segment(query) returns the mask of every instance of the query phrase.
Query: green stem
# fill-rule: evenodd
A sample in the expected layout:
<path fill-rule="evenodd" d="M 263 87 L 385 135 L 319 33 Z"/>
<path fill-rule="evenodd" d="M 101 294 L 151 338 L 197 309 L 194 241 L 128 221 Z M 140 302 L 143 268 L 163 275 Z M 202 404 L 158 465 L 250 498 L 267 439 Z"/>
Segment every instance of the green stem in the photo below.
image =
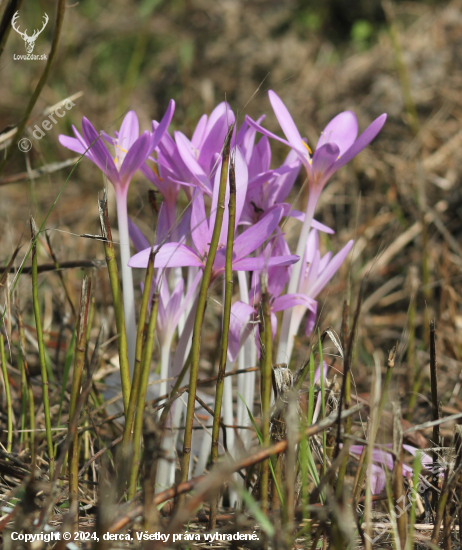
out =
<path fill-rule="evenodd" d="M 407 367 L 408 375 L 407 379 L 408 385 L 408 391 L 410 392 L 408 406 L 407 418 L 410 422 L 415 407 L 418 388 L 414 394 L 414 390 L 415 382 L 419 380 L 419 374 L 416 370 L 415 361 L 415 340 L 416 318 L 416 295 L 418 288 L 418 283 L 416 269 L 412 266 L 409 271 L 409 290 L 411 295 L 408 312 L 408 328 Z"/>
<path fill-rule="evenodd" d="M 207 294 L 212 276 L 213 267 L 218 247 L 224 213 L 230 149 L 230 142 L 234 125 L 232 125 L 229 129 L 224 145 L 222 157 L 222 164 L 217 209 L 214 227 L 208 255 L 201 284 L 193 331 L 191 357 L 191 368 L 187 407 L 183 448 L 183 454 L 181 468 L 181 481 L 185 482 L 188 477 L 190 460 L 192 436 L 199 364 L 201 337 L 201 331 L 207 299 Z"/>
<path fill-rule="evenodd" d="M 379 425 L 380 425 L 382 413 L 388 396 L 388 391 L 394 366 L 394 362 L 396 351 L 396 347 L 389 353 L 388 366 L 386 373 L 381 396 L 378 408 L 377 417 L 377 421 L 372 428 L 372 435 L 370 439 L 371 442 L 375 442 Z M 365 460 L 367 448 L 364 446 L 362 452 L 358 466 L 359 473 L 355 482 L 353 501 L 356 503 L 358 502 L 367 471 L 367 464 Z"/>
<path fill-rule="evenodd" d="M 191 351 L 190 351 L 183 367 L 170 393 L 170 397 L 165 403 L 163 407 L 159 422 L 159 426 L 163 429 L 166 420 L 170 410 L 173 403 L 177 397 L 177 393 L 180 387 L 184 377 L 191 364 Z"/>
<path fill-rule="evenodd" d="M 417 490 L 420 481 L 421 461 L 421 452 L 417 451 L 414 459 L 413 466 L 413 475 L 412 486 L 411 490 L 413 494 L 414 498 L 411 498 L 411 506 L 409 522 L 409 535 L 407 541 L 406 550 L 412 550 L 414 547 L 414 528 L 416 516 L 416 504 L 419 497 Z"/>
<path fill-rule="evenodd" d="M 43 339 L 43 331 L 41 322 L 40 309 L 38 294 L 37 252 L 37 246 L 36 242 L 37 228 L 34 220 L 31 216 L 30 221 L 31 234 L 34 244 L 32 250 L 32 290 L 33 304 L 39 352 L 39 358 L 42 382 L 42 394 L 44 409 L 46 436 L 49 458 L 49 477 L 52 478 L 54 474 L 54 451 L 51 428 L 51 419 L 49 399 L 49 390 L 44 340 Z"/>
<path fill-rule="evenodd" d="M 343 352 L 345 355 L 348 346 L 349 326 L 349 315 L 350 309 L 348 300 L 345 299 L 343 308 L 342 319 L 342 338 Z M 346 474 L 349 455 L 347 454 L 339 469 L 338 478 L 336 486 L 336 494 L 339 499 L 343 493 L 344 479 Z M 344 373 L 345 377 L 345 409 L 349 409 L 351 406 L 351 384 L 350 371 Z M 348 418 L 345 422 L 345 427 L 344 429 L 346 434 L 351 434 L 351 418 Z"/>
<path fill-rule="evenodd" d="M 25 443 L 29 438 L 31 455 L 34 456 L 35 434 L 35 411 L 34 398 L 30 378 L 29 370 L 26 355 L 26 342 L 24 328 L 19 301 L 19 296 L 16 294 L 16 299 L 18 322 L 19 341 L 21 362 L 21 377 L 23 397 L 23 404 L 24 422 L 21 423 L 21 428 L 26 430 L 25 417 L 25 413 L 28 403 L 29 407 L 30 427 L 30 438 L 25 434 L 24 439 Z"/>
<path fill-rule="evenodd" d="M 83 279 L 76 343 L 74 359 L 74 367 L 69 410 L 69 423 L 73 422 L 77 404 L 80 394 L 83 370 L 85 359 L 87 326 L 90 300 L 91 286 L 91 279 L 87 278 Z M 78 429 L 76 429 L 69 452 L 68 462 L 69 474 L 69 510 L 74 530 L 78 530 L 78 500 L 79 496 L 78 475 L 79 447 L 79 438 Z"/>
<path fill-rule="evenodd" d="M 56 256 L 52 247 L 50 238 L 48 233 L 44 233 L 46 238 L 49 250 L 49 253 L 53 261 L 56 273 L 60 280 L 67 300 L 71 308 L 73 317 L 75 320 L 76 314 L 75 307 L 72 300 L 69 290 L 66 284 L 64 279 L 63 272 Z"/>
<path fill-rule="evenodd" d="M 13 411 L 10 388 L 9 380 L 7 372 L 7 364 L 4 346 L 4 342 L 3 335 L 0 334 L 0 354 L 1 364 L 5 390 L 6 394 L 7 408 L 7 413 L 8 417 L 7 422 L 8 426 L 7 445 L 7 452 L 11 453 L 12 449 L 13 433 Z"/>
<path fill-rule="evenodd" d="M 146 321 L 153 276 L 154 266 L 154 260 L 155 254 L 152 248 L 151 252 L 145 278 L 144 290 L 142 298 L 139 321 L 138 323 L 135 354 L 135 362 L 130 394 L 128 410 L 125 420 L 125 424 L 123 445 L 126 451 L 131 440 L 132 434 L 134 416 L 140 389 L 141 368 L 143 352 L 143 345 L 146 335 L 147 328 Z"/>
<path fill-rule="evenodd" d="M 115 313 L 116 325 L 118 336 L 118 345 L 122 391 L 125 417 L 128 415 L 131 382 L 130 384 L 130 373 L 128 355 L 124 308 L 119 281 L 117 264 L 110 225 L 109 224 L 107 204 L 107 192 L 105 188 L 103 197 L 99 202 L 99 212 L 101 229 L 103 238 L 107 265 L 113 299 L 113 305 Z"/>
<path fill-rule="evenodd" d="M 225 298 L 224 302 L 221 353 L 220 362 L 216 387 L 216 392 L 212 433 L 211 459 L 212 467 L 215 466 L 218 460 L 218 449 L 222 402 L 227 359 L 228 344 L 233 286 L 233 271 L 232 267 L 233 255 L 233 247 L 235 232 L 236 210 L 236 186 L 235 177 L 234 160 L 232 157 L 230 161 L 229 178 L 230 193 L 229 202 L 229 214 L 227 240 L 225 271 Z M 212 500 L 210 514 L 209 530 L 214 530 L 216 526 L 216 515 L 219 495 Z"/>
<path fill-rule="evenodd" d="M 321 397 L 321 418 L 324 419 L 326 415 L 325 414 L 325 391 L 324 370 L 324 366 L 322 345 L 321 336 L 318 329 L 319 343 L 320 371 Z M 323 459 L 322 470 L 324 476 L 326 474 L 327 466 L 327 439 L 326 432 L 324 431 L 322 432 L 323 454 Z M 349 372 L 348 374 L 348 382 L 345 391 L 345 409 L 349 409 L 351 406 L 350 395 Z M 345 432 L 347 429 L 346 422 L 345 424 Z"/>
<path fill-rule="evenodd" d="M 6 6 L 3 15 L 0 25 L 0 56 L 2 55 L 6 43 L 11 29 L 12 27 L 11 22 L 13 17 L 15 13 L 21 7 L 22 0 L 10 0 Z"/>
<path fill-rule="evenodd" d="M 136 414 L 134 423 L 133 444 L 133 451 L 130 475 L 128 495 L 129 500 L 133 499 L 136 493 L 137 481 L 140 462 L 140 451 L 144 412 L 151 360 L 154 345 L 156 325 L 159 301 L 157 291 L 153 297 L 146 341 L 141 371 L 139 393 L 137 401 Z"/>
<path fill-rule="evenodd" d="M 436 346 L 436 335 L 435 324 L 432 319 L 430 322 L 430 374 L 431 390 L 432 414 L 433 420 L 439 420 L 438 384 L 437 375 Z M 438 492 L 436 487 L 438 486 L 438 475 L 437 473 L 432 476 L 432 505 L 435 509 L 438 501 Z M 432 446 L 438 448 L 440 445 L 440 436 L 439 425 L 434 425 L 433 428 Z M 434 468 L 439 459 L 438 451 L 432 451 L 433 463 Z"/>
<path fill-rule="evenodd" d="M 263 448 L 269 447 L 270 437 L 270 413 L 272 378 L 272 340 L 271 315 L 269 299 L 270 299 L 267 288 L 267 272 L 261 276 L 263 322 L 260 326 L 264 329 L 261 331 L 264 348 L 261 353 L 262 357 L 261 366 L 261 408 L 262 424 L 261 428 L 262 436 L 262 444 Z M 261 510 L 266 515 L 268 508 L 269 463 L 268 460 L 263 460 L 261 467 L 260 490 Z"/>

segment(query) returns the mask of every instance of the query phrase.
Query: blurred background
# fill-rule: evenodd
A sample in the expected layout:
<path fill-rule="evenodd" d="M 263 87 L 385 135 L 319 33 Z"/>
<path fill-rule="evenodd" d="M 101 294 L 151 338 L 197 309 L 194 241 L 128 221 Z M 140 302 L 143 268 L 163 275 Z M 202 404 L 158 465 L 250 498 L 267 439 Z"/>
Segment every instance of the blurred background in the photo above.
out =
<path fill-rule="evenodd" d="M 328 121 L 346 108 L 356 112 L 361 130 L 384 111 L 389 120 L 377 140 L 334 177 L 322 196 L 316 218 L 335 229 L 337 234 L 323 245 L 337 251 L 350 237 L 356 240 L 353 256 L 326 292 L 321 326 L 340 327 L 341 303 L 349 280 L 353 308 L 363 275 L 370 271 L 358 345 L 359 371 L 367 380 L 373 353 L 384 359 L 396 339 L 401 341 L 399 365 L 401 396 L 409 395 L 416 370 L 427 361 L 427 320 L 434 315 L 438 324 L 442 401 L 458 407 L 462 354 L 461 275 L 462 195 L 460 190 L 462 138 L 462 2 L 396 2 L 329 0 L 322 2 L 295 0 L 169 0 L 93 2 L 87 0 L 68 5 L 58 55 L 46 86 L 35 107 L 29 129 L 44 121 L 43 110 L 81 91 L 74 107 L 38 141 L 26 133 L 34 145 L 28 154 L 16 149 L 0 181 L 0 260 L 5 263 L 19 241 L 28 243 L 28 216 L 33 214 L 40 224 L 70 172 L 71 166 L 41 177 L 30 177 L 34 169 L 71 158 L 73 154 L 59 145 L 58 134 L 71 134 L 72 123 L 79 129 L 84 115 L 98 128 L 113 133 L 128 108 L 137 111 L 143 129 L 150 129 L 150 120 L 161 118 L 171 97 L 177 106 L 171 130 L 180 129 L 189 136 L 201 115 L 226 98 L 241 120 L 246 113 L 254 118 L 267 114 L 265 125 L 274 132 L 281 133 L 266 96 L 268 88 L 276 91 L 287 105 L 301 133 L 313 144 Z M 74 235 L 98 232 L 97 195 L 105 184 L 95 165 L 83 160 L 72 175 L 46 224 L 59 260 L 104 258 L 101 244 Z M 25 54 L 24 41 L 12 30 L 0 63 L 0 132 L 18 124 L 46 62 L 14 60 L 14 54 Z M 24 3 L 19 11 L 21 29 L 39 28 L 45 12 L 51 19 L 36 42 L 34 54 L 48 54 L 53 33 L 56 3 L 44 0 Z M 152 212 L 147 199 L 148 184 L 139 174 L 130 185 L 129 212 L 145 231 L 153 229 Z M 105 272 L 97 273 L 97 299 L 104 305 L 108 290 Z M 65 274 L 76 301 L 82 272 L 76 269 Z M 273 141 L 271 145 L 278 160 L 288 153 L 284 146 Z M 41 277 L 44 287 L 56 286 L 57 276 L 51 273 Z M 42 262 L 51 261 L 45 246 L 41 248 Z M 307 343 L 300 337 L 300 355 Z M 408 347 L 410 332 L 416 343 Z"/>

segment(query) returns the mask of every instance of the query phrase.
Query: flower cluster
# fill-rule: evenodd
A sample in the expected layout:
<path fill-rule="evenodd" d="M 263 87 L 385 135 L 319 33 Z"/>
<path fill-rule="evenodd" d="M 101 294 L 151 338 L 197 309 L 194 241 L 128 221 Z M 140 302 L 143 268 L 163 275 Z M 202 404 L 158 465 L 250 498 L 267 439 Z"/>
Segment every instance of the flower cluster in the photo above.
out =
<path fill-rule="evenodd" d="M 261 296 L 260 276 L 263 271 L 267 276 L 273 334 L 277 331 L 277 312 L 284 311 L 277 358 L 289 364 L 295 337 L 304 316 L 308 313 L 304 332 L 309 335 L 315 326 L 317 310 L 316 298 L 340 267 L 354 244 L 351 240 L 335 255 L 328 253 L 323 256 L 319 249 L 319 232 L 334 233 L 331 229 L 316 221 L 314 215 L 319 196 L 333 174 L 355 156 L 374 139 L 384 124 L 386 115 L 379 117 L 359 137 L 356 116 L 349 111 L 339 114 L 325 128 L 313 153 L 306 141 L 301 137 L 291 116 L 279 97 L 270 90 L 269 98 L 286 140 L 262 127 L 264 116 L 256 121 L 247 116 L 239 129 L 234 128 L 231 141 L 231 152 L 235 168 L 236 192 L 235 237 L 232 263 L 239 285 L 239 299 L 232 305 L 228 355 L 228 369 L 238 360 L 240 368 L 254 365 L 259 351 L 258 319 Z M 124 300 L 129 347 L 129 361 L 133 366 L 135 325 L 134 301 L 131 268 L 147 268 L 152 244 L 156 245 L 154 285 L 159 293 L 158 336 L 161 347 L 161 379 L 175 376 L 183 366 L 189 350 L 199 284 L 208 256 L 217 210 L 223 143 L 235 116 L 226 101 L 217 106 L 209 116 L 203 114 L 190 138 L 178 131 L 169 134 L 168 128 L 176 106 L 172 100 L 160 123 L 153 121 L 151 130 L 140 134 L 138 120 L 134 111 L 127 114 L 118 133 L 113 136 L 97 132 L 85 117 L 82 122 L 82 135 L 73 127 L 75 137 L 59 136 L 62 145 L 89 158 L 104 174 L 113 185 L 116 193 L 121 252 Z M 156 243 L 150 243 L 127 214 L 127 189 L 136 171 L 141 171 L 163 197 L 157 221 Z M 306 173 L 309 189 L 308 205 L 304 212 L 296 211 L 286 200 L 302 168 Z M 224 273 L 229 214 L 228 209 L 229 183 L 218 250 L 213 266 L 211 285 Z M 250 408 L 254 398 L 255 372 L 238 376 L 238 390 Z M 301 223 L 299 241 L 293 254 L 284 234 L 284 223 L 290 216 Z M 271 139 L 282 141 L 290 149 L 281 166 L 272 167 Z M 235 420 L 231 392 L 225 392 L 223 408 L 225 424 L 233 424 Z M 239 425 L 248 420 L 244 405 L 237 402 L 237 421 Z M 188 205 L 182 212 L 178 206 L 180 193 L 186 194 Z M 232 448 L 234 430 L 228 430 L 228 448 Z M 130 257 L 129 236 L 138 253 Z M 172 355 L 172 343 L 175 335 L 179 341 Z M 160 394 L 165 394 L 166 382 L 160 386 Z M 242 441 L 249 435 L 243 429 Z"/>

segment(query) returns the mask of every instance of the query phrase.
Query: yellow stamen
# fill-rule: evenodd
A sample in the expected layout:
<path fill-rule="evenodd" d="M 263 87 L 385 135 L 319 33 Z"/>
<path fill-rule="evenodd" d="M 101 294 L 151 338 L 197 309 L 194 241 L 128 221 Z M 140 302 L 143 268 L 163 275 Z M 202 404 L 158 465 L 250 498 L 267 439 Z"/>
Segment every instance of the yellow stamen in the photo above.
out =
<path fill-rule="evenodd" d="M 303 144 L 306 148 L 310 154 L 311 155 L 313 154 L 311 149 L 307 143 L 303 141 L 302 142 Z"/>
<path fill-rule="evenodd" d="M 154 166 L 153 164 L 152 169 L 155 174 L 159 179 L 160 181 L 164 181 L 163 180 L 159 175 L 158 171 L 155 165 Z"/>
<path fill-rule="evenodd" d="M 119 147 L 118 148 L 125 153 L 127 153 L 129 152 L 121 147 L 120 147 L 116 142 L 115 147 Z M 116 156 L 114 159 L 115 164 L 117 164 L 117 160 L 118 160 Z"/>
<path fill-rule="evenodd" d="M 116 144 L 116 148 L 117 147 L 122 151 L 125 153 L 128 153 L 128 151 L 123 148 L 118 144 Z"/>

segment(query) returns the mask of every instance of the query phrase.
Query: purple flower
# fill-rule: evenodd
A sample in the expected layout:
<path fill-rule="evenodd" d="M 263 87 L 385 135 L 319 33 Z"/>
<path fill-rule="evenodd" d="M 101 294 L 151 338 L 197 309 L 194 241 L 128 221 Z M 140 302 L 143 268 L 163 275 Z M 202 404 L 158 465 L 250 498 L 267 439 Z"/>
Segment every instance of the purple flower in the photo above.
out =
<path fill-rule="evenodd" d="M 268 95 L 275 114 L 287 139 L 283 139 L 265 129 L 247 116 L 248 124 L 267 136 L 278 140 L 292 148 L 306 168 L 308 174 L 310 189 L 318 195 L 331 176 L 360 152 L 376 137 L 386 120 L 386 114 L 380 115 L 357 139 L 358 125 L 355 114 L 350 111 L 343 112 L 332 119 L 321 134 L 314 155 L 302 138 L 287 108 L 275 92 L 270 90 Z"/>
<path fill-rule="evenodd" d="M 232 305 L 231 314 L 229 340 L 228 356 L 231 362 L 235 361 L 241 347 L 254 327 L 256 327 L 255 336 L 258 352 L 260 348 L 260 343 L 258 321 L 259 309 L 261 302 L 261 293 L 259 273 L 254 273 L 252 279 L 252 286 L 249 294 L 250 304 L 238 301 Z M 317 304 L 309 295 L 301 294 L 281 294 L 288 280 L 288 266 L 282 265 L 278 265 L 267 268 L 268 279 L 268 291 L 270 298 L 271 321 L 273 337 L 277 334 L 277 320 L 276 313 L 298 305 L 315 313 Z M 280 231 L 275 239 L 268 243 L 262 255 L 266 260 L 267 265 L 271 264 L 270 257 L 286 257 L 290 255 L 290 251 Z"/>
<path fill-rule="evenodd" d="M 309 335 L 315 327 L 317 310 L 317 303 L 315 299 L 333 277 L 345 260 L 355 241 L 351 240 L 333 257 L 330 251 L 322 257 L 319 248 L 318 230 L 314 229 L 310 232 L 302 263 L 302 268 L 298 286 L 296 290 L 298 294 L 310 297 L 314 303 L 314 307 L 310 308 L 304 334 Z M 288 362 L 291 356 L 294 340 L 303 317 L 306 311 L 306 307 L 302 305 L 296 305 L 292 311 L 290 322 L 283 320 L 278 351 L 278 360 Z"/>
<path fill-rule="evenodd" d="M 138 117 L 134 111 L 128 112 L 123 121 L 119 132 L 115 132 L 115 138 L 105 133 L 99 134 L 87 118 L 83 117 L 82 122 L 82 136 L 73 125 L 72 127 L 75 138 L 63 135 L 58 136 L 60 143 L 65 147 L 80 154 L 83 154 L 99 167 L 113 185 L 118 196 L 126 192 L 129 184 L 134 174 L 144 163 L 149 155 L 157 145 L 168 127 L 173 115 L 175 105 L 172 99 L 161 123 L 153 134 L 146 130 L 140 137 Z M 115 148 L 115 157 L 111 155 L 101 136 Z"/>
<path fill-rule="evenodd" d="M 234 114 L 227 103 L 223 102 L 216 107 L 209 117 L 203 114 L 190 140 L 180 131 L 175 132 L 175 140 L 178 152 L 189 173 L 184 175 L 184 180 L 178 183 L 188 186 L 197 186 L 205 193 L 212 197 L 214 177 L 217 171 L 222 147 L 230 125 L 235 121 Z"/>
<path fill-rule="evenodd" d="M 268 261 L 261 256 L 249 257 L 249 255 L 262 245 L 271 235 L 281 219 L 282 208 L 276 208 L 263 219 L 236 238 L 233 249 L 233 270 L 252 271 L 259 270 L 274 265 L 290 265 L 298 261 L 299 257 L 294 255 L 274 257 Z M 197 252 L 190 247 L 181 243 L 167 243 L 159 247 L 154 264 L 156 268 L 195 266 L 204 269 L 210 242 L 203 236 L 210 235 L 208 231 L 206 235 L 196 236 L 195 242 L 200 248 L 201 252 Z M 212 274 L 212 281 L 224 272 L 226 248 L 221 248 L 217 253 Z M 146 249 L 132 257 L 129 262 L 130 267 L 146 268 L 149 258 L 150 249 Z"/>
<path fill-rule="evenodd" d="M 386 119 L 385 113 L 379 117 L 357 138 L 358 128 L 356 117 L 351 111 L 346 111 L 338 115 L 329 123 L 321 134 L 314 154 L 302 138 L 288 110 L 275 92 L 269 90 L 269 98 L 276 116 L 287 139 L 281 138 L 265 129 L 258 123 L 247 117 L 248 124 L 265 135 L 278 140 L 289 146 L 296 154 L 307 170 L 310 191 L 302 229 L 296 251 L 296 255 L 303 256 L 317 203 L 321 192 L 331 176 L 341 167 L 354 157 L 371 142 L 381 129 Z M 289 333 L 293 334 L 290 327 L 295 310 L 284 312 L 283 322 L 284 336 L 282 342 L 284 347 L 291 350 L 291 344 L 287 340 Z M 288 293 L 294 293 L 297 289 L 301 275 L 302 263 L 295 265 L 291 275 L 288 287 Z M 289 355 L 285 360 L 291 360 Z"/>
<path fill-rule="evenodd" d="M 204 268 L 207 260 L 216 214 L 218 199 L 220 168 L 220 163 L 216 172 L 210 219 L 207 219 L 203 195 L 197 188 L 193 201 L 191 217 L 191 236 L 196 250 L 182 243 L 174 242 L 163 244 L 158 250 L 155 260 L 155 267 L 171 267 L 194 266 Z M 282 216 L 283 207 L 276 207 L 257 223 L 245 231 L 235 239 L 233 250 L 233 270 L 253 271 L 276 265 L 289 265 L 299 260 L 298 256 L 291 255 L 267 259 L 261 256 L 248 257 L 268 239 L 276 228 Z M 248 179 L 248 172 L 246 162 L 237 147 L 235 153 L 236 187 L 236 224 L 237 226 L 243 208 Z M 223 222 L 219 242 L 219 248 L 215 259 L 212 277 L 212 281 L 224 272 L 225 265 L 226 243 L 229 214 L 228 210 L 229 194 L 229 180 L 228 182 Z M 146 267 L 151 249 L 147 248 L 130 259 L 129 265 L 133 267 Z"/>
<path fill-rule="evenodd" d="M 141 167 L 142 174 L 159 190 L 164 200 L 159 213 L 157 231 L 157 243 L 162 242 L 167 239 L 174 240 L 180 240 L 185 234 L 189 226 L 190 207 L 187 209 L 187 213 L 178 223 L 176 219 L 176 208 L 178 196 L 184 180 L 188 179 L 190 174 L 179 153 L 176 143 L 169 134 L 165 133 L 155 149 L 157 158 L 149 157 L 148 162 Z M 184 187 L 189 200 L 193 197 L 189 187 Z M 153 128 L 158 126 L 157 122 L 153 122 Z"/>
<path fill-rule="evenodd" d="M 127 333 L 128 356 L 131 370 L 134 365 L 136 338 L 136 323 L 132 272 L 128 265 L 128 261 L 130 257 L 130 249 L 127 208 L 127 195 L 130 182 L 136 171 L 143 165 L 166 131 L 174 114 L 175 102 L 171 100 L 168 108 L 161 122 L 153 133 L 145 132 L 139 137 L 139 125 L 138 118 L 133 110 L 126 114 L 119 132 L 113 138 L 105 133 L 99 134 L 85 116 L 82 121 L 82 136 L 73 125 L 74 138 L 63 135 L 58 136 L 60 143 L 67 148 L 80 154 L 85 154 L 105 175 L 113 185 L 116 193 L 117 212 L 120 242 L 123 288 L 124 309 Z M 111 155 L 106 145 L 101 137 L 115 148 L 115 158 Z"/>
<path fill-rule="evenodd" d="M 377 464 L 372 464 L 372 472 L 368 471 L 368 477 L 370 481 L 372 494 L 378 494 L 384 490 L 386 482 L 386 475 L 383 466 L 392 472 L 394 469 L 394 459 L 392 454 L 382 449 L 378 449 L 374 448 L 372 451 L 372 460 Z M 361 454 L 363 449 L 363 445 L 352 445 L 349 450 L 352 455 L 359 457 Z M 432 459 L 428 454 L 421 452 L 421 462 L 424 467 L 427 467 L 432 464 Z M 413 468 L 403 463 L 402 467 L 403 477 L 407 477 L 413 474 Z M 403 444 L 403 448 L 415 456 L 417 451 L 419 450 L 412 446 Z M 389 444 L 386 446 L 390 447 L 393 445 Z"/>
<path fill-rule="evenodd" d="M 170 347 L 172 339 L 181 317 L 194 297 L 196 289 L 202 275 L 199 271 L 194 277 L 188 288 L 186 295 L 184 293 L 184 279 L 180 278 L 176 283 L 175 288 L 170 292 L 168 281 L 168 270 L 163 269 L 157 273 L 153 280 L 151 288 L 151 299 L 157 287 L 159 291 L 159 300 L 157 326 L 156 330 L 158 335 L 161 346 L 167 345 Z M 129 223 L 130 237 L 137 251 L 141 252 L 146 249 L 150 248 L 149 241 L 135 223 L 129 219 Z M 142 283 L 142 291 L 144 286 Z"/>
<path fill-rule="evenodd" d="M 248 167 L 249 179 L 246 199 L 239 223 L 243 225 L 251 225 L 255 223 L 272 208 L 278 205 L 284 206 L 284 214 L 304 222 L 304 213 L 295 210 L 287 203 L 283 202 L 289 194 L 300 171 L 301 163 L 294 151 L 290 151 L 282 165 L 276 169 L 270 169 L 271 157 L 271 151 L 268 138 L 264 135 L 258 143 L 254 145 L 256 130 L 245 123 L 239 132 L 236 140 L 240 145 Z M 313 219 L 312 227 L 328 233 L 334 233 L 331 229 Z"/>

